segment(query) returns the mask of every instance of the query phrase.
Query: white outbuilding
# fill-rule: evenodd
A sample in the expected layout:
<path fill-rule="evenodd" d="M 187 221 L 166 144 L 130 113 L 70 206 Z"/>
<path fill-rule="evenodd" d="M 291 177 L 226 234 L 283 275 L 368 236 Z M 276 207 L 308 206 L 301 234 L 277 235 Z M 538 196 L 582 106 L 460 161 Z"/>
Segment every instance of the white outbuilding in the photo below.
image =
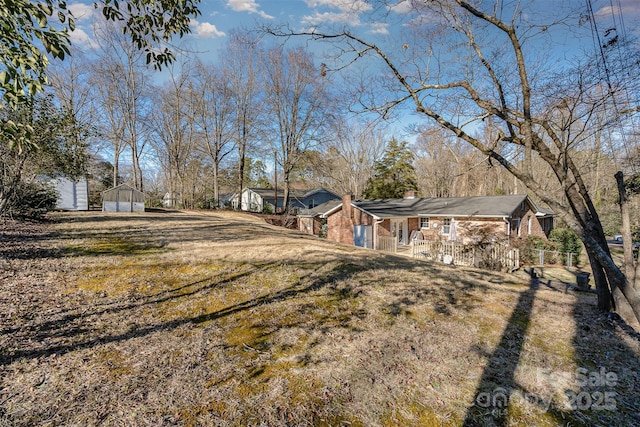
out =
<path fill-rule="evenodd" d="M 58 194 L 58 198 L 56 204 L 56 209 L 67 210 L 75 210 L 80 211 L 89 209 L 89 189 L 87 180 L 83 178 L 76 181 L 67 178 L 61 177 L 50 180 Z"/>
<path fill-rule="evenodd" d="M 125 184 L 120 185 L 102 192 L 102 197 L 103 201 L 102 208 L 103 212 L 145 212 L 145 194 L 142 192 L 132 187 Z"/>

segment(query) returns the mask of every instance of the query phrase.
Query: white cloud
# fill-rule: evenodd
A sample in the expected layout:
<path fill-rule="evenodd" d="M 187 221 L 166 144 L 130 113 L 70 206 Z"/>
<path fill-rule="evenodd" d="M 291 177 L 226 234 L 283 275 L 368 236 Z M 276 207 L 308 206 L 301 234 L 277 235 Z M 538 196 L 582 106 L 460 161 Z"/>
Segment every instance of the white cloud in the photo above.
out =
<path fill-rule="evenodd" d="M 196 20 L 191 20 L 190 25 L 194 34 L 198 37 L 201 38 L 222 37 L 226 35 L 225 33 L 217 29 L 216 26 L 208 22 L 199 22 Z"/>
<path fill-rule="evenodd" d="M 372 6 L 364 0 L 306 0 L 308 7 L 312 8 L 316 8 L 324 6 L 327 7 L 336 8 L 344 12 L 359 13 L 367 11 L 372 9 Z"/>
<path fill-rule="evenodd" d="M 409 13 L 414 9 L 410 0 L 402 0 L 395 5 L 389 7 L 389 10 L 399 14 L 407 14 Z"/>
<path fill-rule="evenodd" d="M 637 0 L 618 0 L 615 6 L 610 5 L 604 6 L 595 13 L 596 17 L 600 18 L 615 15 L 622 15 L 625 19 L 630 18 L 636 18 L 640 16 L 640 8 L 637 3 Z"/>
<path fill-rule="evenodd" d="M 76 27 L 74 31 L 70 32 L 70 37 L 71 43 L 75 46 L 82 47 L 80 48 L 94 49 L 98 47 L 96 41 L 86 32 L 80 27 Z"/>
<path fill-rule="evenodd" d="M 244 12 L 255 13 L 266 19 L 273 19 L 273 17 L 267 14 L 263 11 L 259 10 L 259 6 L 255 0 L 227 0 L 227 7 L 228 7 L 237 12 Z"/>
<path fill-rule="evenodd" d="M 316 26 L 320 24 L 324 24 L 328 23 L 333 24 L 348 23 L 352 25 L 360 25 L 360 21 L 357 15 L 350 13 L 342 13 L 327 12 L 321 13 L 317 12 L 313 15 L 311 15 L 302 17 L 301 22 L 306 25 L 311 26 Z"/>
<path fill-rule="evenodd" d="M 96 15 L 100 14 L 100 9 L 96 9 L 90 4 L 76 3 L 72 3 L 68 5 L 68 9 L 73 15 L 76 22 L 90 20 Z"/>
<path fill-rule="evenodd" d="M 371 28 L 370 33 L 374 34 L 378 34 L 385 35 L 389 34 L 389 29 L 388 31 L 389 24 L 385 23 L 373 23 L 371 24 L 372 30 Z"/>

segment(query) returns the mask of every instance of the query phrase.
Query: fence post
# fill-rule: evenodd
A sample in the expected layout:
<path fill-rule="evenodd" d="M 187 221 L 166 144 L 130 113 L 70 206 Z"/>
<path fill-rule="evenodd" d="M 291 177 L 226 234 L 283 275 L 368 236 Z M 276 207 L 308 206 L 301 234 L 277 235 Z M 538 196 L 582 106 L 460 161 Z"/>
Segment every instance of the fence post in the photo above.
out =
<path fill-rule="evenodd" d="M 544 265 L 544 250 L 539 250 L 539 265 Z"/>
<path fill-rule="evenodd" d="M 572 266 L 572 261 L 573 253 L 569 252 L 568 254 L 567 261 L 567 267 L 571 268 Z"/>

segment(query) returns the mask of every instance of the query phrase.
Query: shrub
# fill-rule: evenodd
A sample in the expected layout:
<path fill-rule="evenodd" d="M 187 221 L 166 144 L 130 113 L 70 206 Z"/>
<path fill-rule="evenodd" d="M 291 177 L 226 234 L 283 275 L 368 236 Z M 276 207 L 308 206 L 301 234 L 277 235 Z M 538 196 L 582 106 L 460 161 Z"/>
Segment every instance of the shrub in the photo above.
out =
<path fill-rule="evenodd" d="M 558 262 L 554 254 L 558 250 L 556 244 L 542 237 L 534 236 L 528 236 L 524 239 L 520 240 L 515 240 L 512 245 L 520 250 L 520 259 L 523 264 L 537 264 L 539 261 L 539 251 L 541 250 L 546 251 L 545 256 L 545 263 L 550 263 L 552 264 Z"/>
<path fill-rule="evenodd" d="M 262 213 L 267 214 L 274 214 L 274 212 L 273 205 L 272 205 L 268 203 L 264 203 Z"/>
<path fill-rule="evenodd" d="M 567 253 L 576 253 L 578 258 L 582 250 L 582 244 L 578 236 L 571 230 L 567 228 L 554 228 L 550 234 L 549 239 L 557 245 L 563 263 L 566 262 Z"/>
<path fill-rule="evenodd" d="M 549 240 L 557 245 L 558 250 L 561 252 L 568 252 L 575 253 L 579 255 L 582 250 L 582 244 L 579 238 L 576 233 L 571 230 L 567 228 L 554 228 L 550 234 Z"/>
<path fill-rule="evenodd" d="M 40 217 L 49 211 L 55 209 L 58 195 L 52 185 L 39 182 L 31 182 L 27 183 L 23 182 L 18 185 L 15 189 L 9 200 L 6 211 L 9 215 L 18 217 L 31 218 L 36 218 Z"/>
<path fill-rule="evenodd" d="M 534 249 L 549 251 L 554 251 L 558 250 L 557 246 L 554 242 L 538 236 L 528 236 L 525 240 L 524 244 L 527 248 Z"/>

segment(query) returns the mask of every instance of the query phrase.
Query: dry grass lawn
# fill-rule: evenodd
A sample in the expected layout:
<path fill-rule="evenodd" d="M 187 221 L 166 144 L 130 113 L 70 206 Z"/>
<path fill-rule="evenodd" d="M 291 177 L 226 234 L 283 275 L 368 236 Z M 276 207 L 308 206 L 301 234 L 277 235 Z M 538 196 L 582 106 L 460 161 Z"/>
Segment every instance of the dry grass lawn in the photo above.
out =
<path fill-rule="evenodd" d="M 235 213 L 161 212 L 138 214 L 84 213 L 56 213 L 51 223 L 26 225 L 5 221 L 0 228 L 0 426 L 68 425 L 137 426 L 473 426 L 640 425 L 640 336 L 615 317 L 596 313 L 594 295 L 569 292 L 556 281 L 530 280 L 525 277 L 412 260 L 337 244 L 268 225 L 254 217 Z"/>

